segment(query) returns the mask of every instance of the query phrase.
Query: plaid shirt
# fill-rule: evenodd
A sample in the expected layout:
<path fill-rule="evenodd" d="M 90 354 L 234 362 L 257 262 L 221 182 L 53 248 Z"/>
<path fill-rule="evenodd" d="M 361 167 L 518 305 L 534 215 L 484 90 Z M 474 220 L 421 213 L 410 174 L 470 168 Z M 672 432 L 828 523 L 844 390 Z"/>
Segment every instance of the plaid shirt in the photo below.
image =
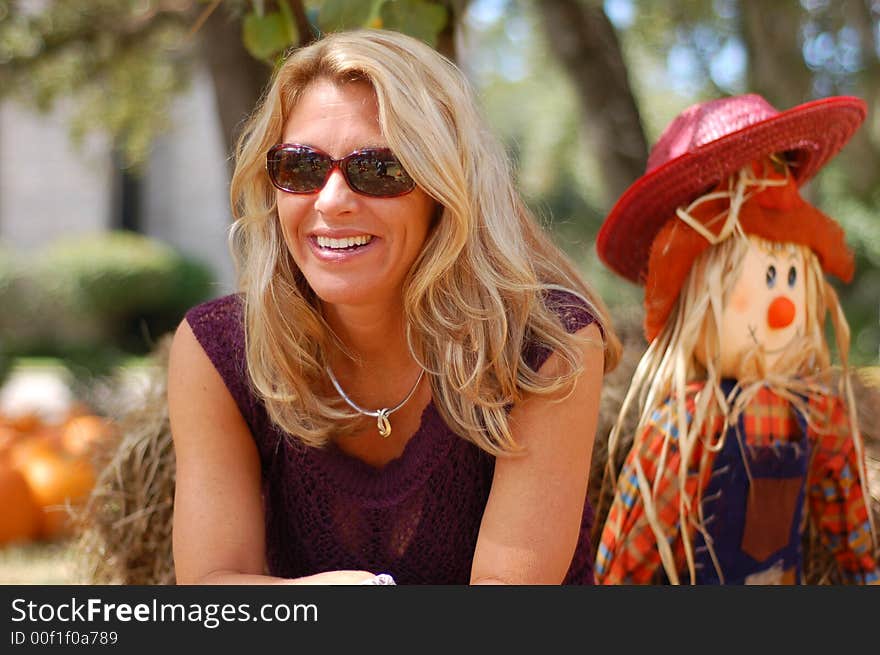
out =
<path fill-rule="evenodd" d="M 663 405 L 654 411 L 642 432 L 636 439 L 619 476 L 615 496 L 602 533 L 596 560 L 596 581 L 601 584 L 648 584 L 655 581 L 661 562 L 655 536 L 646 514 L 639 487 L 634 458 L 639 458 L 645 478 L 654 490 L 653 497 L 657 519 L 670 544 L 678 572 L 687 571 L 683 542 L 679 533 L 681 492 L 678 477 L 680 458 L 677 439 L 676 402 L 668 398 Z M 879 584 L 880 579 L 860 477 L 857 456 L 849 429 L 849 419 L 845 404 L 837 397 L 821 397 L 810 401 L 811 408 L 827 418 L 820 433 L 810 425 L 807 432 L 813 448 L 808 472 L 806 493 L 809 517 L 816 525 L 826 546 L 833 552 L 842 572 L 851 582 L 859 584 Z M 771 445 L 800 438 L 800 429 L 789 402 L 768 389 L 761 389 L 744 410 L 745 444 L 754 446 Z M 697 517 L 697 503 L 712 474 L 715 453 L 698 440 L 691 461 L 700 465 L 689 467 L 685 488 L 691 517 Z M 693 414 L 696 394 L 704 385 L 697 383 L 688 387 L 685 404 L 689 421 Z M 718 434 L 723 428 L 723 418 L 708 421 L 704 433 Z M 659 461 L 666 457 L 661 478 L 655 481 Z M 690 577 L 686 574 L 679 578 L 686 583 Z"/>

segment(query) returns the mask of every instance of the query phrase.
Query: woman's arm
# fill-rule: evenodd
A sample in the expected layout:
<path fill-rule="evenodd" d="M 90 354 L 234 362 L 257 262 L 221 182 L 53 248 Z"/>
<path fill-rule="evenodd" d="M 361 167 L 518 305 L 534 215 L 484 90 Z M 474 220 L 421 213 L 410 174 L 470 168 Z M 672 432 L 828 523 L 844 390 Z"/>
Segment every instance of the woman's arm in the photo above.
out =
<path fill-rule="evenodd" d="M 597 324 L 593 323 L 576 333 L 581 337 L 581 361 L 584 368 L 571 395 L 562 401 L 534 397 L 525 400 L 513 408 L 510 418 L 515 440 L 527 450 L 523 456 L 497 457 L 491 491 L 481 525 L 471 572 L 471 584 L 557 584 L 562 582 L 569 568 L 577 544 L 585 502 L 592 450 L 596 431 L 604 361 L 602 339 Z M 540 370 L 541 375 L 550 376 L 561 373 L 562 364 L 557 355 L 551 354 Z"/>
<path fill-rule="evenodd" d="M 333 571 L 291 580 L 266 576 L 264 516 L 261 495 L 261 468 L 257 449 L 248 427 L 221 377 L 196 339 L 185 319 L 176 332 L 171 347 L 168 377 L 168 405 L 176 459 L 176 482 L 173 521 L 173 550 L 177 584 L 355 584 L 373 576 L 365 571 Z"/>

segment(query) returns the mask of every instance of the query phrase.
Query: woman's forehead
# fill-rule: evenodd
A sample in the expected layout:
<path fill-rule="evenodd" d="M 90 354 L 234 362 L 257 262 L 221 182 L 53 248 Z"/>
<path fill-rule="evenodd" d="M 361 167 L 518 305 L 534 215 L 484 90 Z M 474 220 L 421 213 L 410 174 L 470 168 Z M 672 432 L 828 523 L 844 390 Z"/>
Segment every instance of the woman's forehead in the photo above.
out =
<path fill-rule="evenodd" d="M 329 80 L 318 80 L 306 87 L 284 122 L 282 138 L 286 141 L 296 141 L 322 148 L 334 156 L 342 156 L 350 152 L 331 152 L 328 148 L 332 146 L 344 149 L 351 146 L 350 140 L 357 147 L 384 145 L 384 139 L 379 120 L 377 103 L 374 91 L 369 84 L 358 82 L 339 84 Z"/>

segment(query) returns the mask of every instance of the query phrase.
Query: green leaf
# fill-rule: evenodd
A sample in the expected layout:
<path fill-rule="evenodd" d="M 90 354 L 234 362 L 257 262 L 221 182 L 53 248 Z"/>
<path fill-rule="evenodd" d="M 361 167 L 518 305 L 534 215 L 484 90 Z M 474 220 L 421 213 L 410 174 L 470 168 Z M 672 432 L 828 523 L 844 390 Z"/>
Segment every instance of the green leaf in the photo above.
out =
<path fill-rule="evenodd" d="M 318 16 L 318 26 L 324 32 L 340 31 L 350 29 L 365 27 L 375 12 L 377 0 L 326 0 L 322 3 Z"/>
<path fill-rule="evenodd" d="M 440 4 L 426 0 L 390 0 L 382 5 L 380 13 L 383 27 L 387 29 L 399 31 L 420 39 L 432 46 L 436 47 L 438 35 L 448 23 L 448 12 L 446 7 Z"/>
<path fill-rule="evenodd" d="M 295 45 L 299 40 L 299 35 L 295 19 L 293 13 L 287 0 L 279 0 L 278 4 L 283 21 L 287 30 L 289 42 Z"/>
<path fill-rule="evenodd" d="M 267 60 L 274 54 L 285 49 L 292 43 L 288 27 L 282 14 L 278 12 L 272 12 L 259 16 L 255 13 L 250 13 L 245 16 L 243 23 L 243 43 L 251 55 L 260 60 Z"/>

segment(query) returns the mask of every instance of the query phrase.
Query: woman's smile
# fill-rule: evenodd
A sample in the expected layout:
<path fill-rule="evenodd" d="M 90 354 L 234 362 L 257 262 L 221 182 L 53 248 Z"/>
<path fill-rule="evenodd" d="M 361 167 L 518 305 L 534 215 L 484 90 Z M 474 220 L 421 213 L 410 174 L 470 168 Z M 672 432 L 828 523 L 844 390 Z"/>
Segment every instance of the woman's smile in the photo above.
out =
<path fill-rule="evenodd" d="M 313 235 L 307 238 L 312 252 L 317 259 L 331 263 L 339 263 L 351 261 L 374 250 L 382 240 L 369 234 L 356 234 L 358 235 L 336 237 L 321 235 Z"/>

